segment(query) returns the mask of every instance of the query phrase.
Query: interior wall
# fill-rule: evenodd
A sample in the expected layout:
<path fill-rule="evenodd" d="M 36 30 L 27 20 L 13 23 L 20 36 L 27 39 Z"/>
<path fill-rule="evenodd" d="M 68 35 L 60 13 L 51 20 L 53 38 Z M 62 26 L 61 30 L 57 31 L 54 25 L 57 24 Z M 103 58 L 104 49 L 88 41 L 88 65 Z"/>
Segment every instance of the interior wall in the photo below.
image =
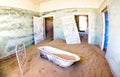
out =
<path fill-rule="evenodd" d="M 11 54 L 15 52 L 15 45 L 19 43 L 20 42 L 24 41 L 26 46 L 31 45 L 33 42 L 33 16 L 39 16 L 39 12 L 36 12 L 28 10 L 21 9 L 8 7 L 0 7 L 0 58 L 4 57 Z"/>
<path fill-rule="evenodd" d="M 10 6 L 10 7 L 17 7 L 17 8 L 22 8 L 22 9 L 29 9 L 29 10 L 33 10 L 33 11 L 39 11 L 39 6 L 40 6 L 40 4 L 35 2 L 36 0 L 32 0 L 31 2 L 30 0 L 0 0 L 0 6 Z M 34 1 L 34 2 L 33 1 Z"/>
<path fill-rule="evenodd" d="M 110 23 L 109 38 L 109 43 L 108 48 L 106 54 L 106 58 L 111 68 L 114 75 L 114 77 L 120 77 L 120 34 L 119 36 L 120 30 L 120 20 L 119 22 L 120 18 L 120 7 L 119 9 L 120 5 L 120 0 L 115 0 L 117 1 L 111 0 L 109 0 L 109 7 L 108 5 L 109 11 L 108 9 L 109 13 Z"/>
<path fill-rule="evenodd" d="M 61 24 L 61 17 L 63 17 L 69 15 L 78 15 L 83 14 L 81 15 L 85 14 L 88 15 L 89 23 L 88 21 L 89 25 L 89 30 L 87 31 L 89 31 L 88 35 L 89 35 L 88 39 L 88 43 L 93 44 L 94 44 L 98 45 L 99 43 L 99 38 L 100 40 L 99 36 L 100 37 L 99 33 L 98 29 L 99 31 L 99 25 L 100 27 L 99 22 L 100 21 L 99 18 L 100 20 L 99 15 L 99 10 L 95 9 L 80 9 L 75 8 L 71 9 L 65 9 L 57 10 L 46 12 L 41 12 L 41 15 L 44 16 L 54 16 L 54 39 L 65 39 Z"/>
<path fill-rule="evenodd" d="M 64 0 L 51 0 L 40 4 L 40 12 L 50 11 L 55 10 L 69 8 L 99 8 L 99 7 L 104 0 L 86 0 L 88 1 L 82 0 L 70 0 L 72 1 Z"/>

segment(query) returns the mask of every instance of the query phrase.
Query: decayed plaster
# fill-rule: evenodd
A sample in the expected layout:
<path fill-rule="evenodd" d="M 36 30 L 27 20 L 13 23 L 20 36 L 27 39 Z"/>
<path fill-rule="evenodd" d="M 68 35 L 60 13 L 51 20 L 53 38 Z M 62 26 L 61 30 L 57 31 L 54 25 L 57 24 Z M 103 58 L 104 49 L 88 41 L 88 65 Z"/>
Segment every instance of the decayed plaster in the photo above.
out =
<path fill-rule="evenodd" d="M 9 6 L 17 8 L 27 9 L 35 11 L 38 11 L 39 13 L 40 6 L 39 8 L 40 4 L 39 0 L 0 0 L 0 6 Z"/>
<path fill-rule="evenodd" d="M 65 39 L 64 36 L 61 25 L 61 17 L 68 15 L 72 15 L 87 14 L 89 18 L 89 33 L 88 42 L 91 44 L 97 44 L 101 45 L 102 31 L 102 16 L 101 11 L 107 4 L 108 6 L 110 24 L 109 37 L 109 43 L 106 54 L 106 58 L 108 61 L 113 73 L 115 77 L 120 77 L 120 46 L 119 48 L 120 40 L 120 36 L 117 34 L 120 33 L 119 27 L 120 25 L 119 18 L 120 10 L 119 6 L 120 0 L 115 0 L 117 1 L 111 0 L 107 0 L 109 1 L 106 5 L 106 1 L 99 9 L 80 9 L 76 8 L 72 9 L 67 9 L 57 10 L 46 12 L 41 12 L 41 16 L 54 16 L 54 39 L 58 39 L 57 38 L 61 39 Z M 21 41 L 25 41 L 26 45 L 27 46 L 33 43 L 33 28 L 32 17 L 35 16 L 39 16 L 39 12 L 29 11 L 39 6 L 33 6 L 35 7 L 30 6 L 28 7 L 27 5 L 25 6 L 16 4 L 13 2 L 12 1 L 8 3 L 10 4 L 8 5 L 12 6 L 13 3 L 14 5 L 13 6 L 17 8 L 6 7 L 0 7 L 0 45 L 0 57 L 3 57 L 10 54 L 15 52 L 14 49 L 16 44 Z M 7 5 L 5 1 L 6 0 L 0 0 L 5 2 L 0 2 L 0 6 L 1 4 L 2 6 Z M 30 10 L 19 9 L 17 9 L 20 8 L 25 8 Z M 38 7 L 36 10 L 38 11 Z M 30 7 L 32 8 L 28 8 Z"/>
<path fill-rule="evenodd" d="M 4 55 L 8 55 L 14 52 L 14 47 L 18 42 L 22 40 L 26 41 L 26 44 L 29 45 L 32 43 L 33 43 L 33 18 L 31 17 L 35 16 L 39 16 L 39 13 L 40 12 L 35 12 L 27 10 L 20 9 L 16 8 L 6 7 L 0 7 L 0 12 L 1 10 L 0 16 L 2 20 L 0 22 L 1 24 L 0 29 L 0 50 L 1 56 Z M 40 16 L 44 16 L 43 17 L 47 16 L 51 16 L 55 17 L 53 19 L 54 36 L 54 39 L 61 39 L 65 40 L 65 39 L 61 24 L 61 17 L 63 17 L 69 15 L 75 15 L 84 14 L 88 15 L 89 21 L 89 27 L 88 32 L 89 30 L 88 36 L 89 34 L 88 41 L 90 44 L 94 44 L 98 45 L 99 43 L 100 36 L 99 35 L 99 26 L 100 28 L 99 21 L 99 10 L 95 9 L 82 9 L 74 8 L 72 9 L 65 9 L 50 11 L 48 12 L 44 12 L 40 13 Z"/>
<path fill-rule="evenodd" d="M 27 46 L 33 43 L 33 16 L 39 16 L 39 12 L 36 12 L 28 10 L 21 9 L 9 7 L 0 7 L 0 57 L 3 57 L 11 54 L 15 52 L 15 45 L 20 42 L 23 41 L 25 42 L 26 46 Z"/>
<path fill-rule="evenodd" d="M 100 45 L 101 47 L 102 41 L 102 35 L 104 35 L 104 33 L 102 33 L 103 31 L 104 26 L 103 25 L 102 12 L 101 12 L 107 5 L 107 9 L 109 13 L 109 25 L 110 23 L 109 28 L 109 36 L 108 47 L 106 53 L 106 58 L 111 68 L 112 72 L 114 75 L 114 77 L 120 77 L 120 51 L 119 53 L 120 49 L 119 45 L 120 43 L 120 37 L 118 33 L 120 33 L 119 29 L 120 23 L 119 21 L 120 15 L 119 16 L 120 12 L 119 6 L 120 0 L 115 0 L 117 1 L 111 0 L 106 0 L 101 6 L 99 9 L 101 13 L 100 14 L 100 21 L 101 27 L 100 29 L 101 35 L 100 39 L 101 37 Z"/>
<path fill-rule="evenodd" d="M 89 26 L 88 31 L 89 31 L 88 36 L 89 34 L 88 41 L 90 44 L 94 44 L 98 45 L 100 41 L 100 35 L 99 31 L 100 23 L 99 22 L 100 20 L 99 13 L 100 15 L 99 10 L 95 9 L 82 9 L 74 8 L 72 9 L 64 9 L 51 11 L 45 12 L 41 12 L 41 15 L 44 16 L 53 16 L 54 18 L 53 17 L 54 21 L 53 19 L 54 24 L 53 22 L 54 32 L 54 39 L 64 39 L 65 40 L 64 34 L 62 29 L 61 18 L 65 16 L 74 15 L 88 15 L 89 22 Z"/>
<path fill-rule="evenodd" d="M 119 2 L 120 4 L 120 0 L 115 0 L 117 1 L 113 0 L 109 0 L 109 6 L 108 7 L 109 11 L 108 9 L 109 13 L 109 19 L 110 23 L 108 24 L 110 24 L 109 31 L 109 39 L 108 46 L 106 54 L 106 58 L 111 68 L 114 75 L 114 77 L 120 77 L 120 34 L 119 36 L 120 30 L 120 20 L 119 22 L 120 18 L 120 10 L 119 6 L 120 8 Z"/>

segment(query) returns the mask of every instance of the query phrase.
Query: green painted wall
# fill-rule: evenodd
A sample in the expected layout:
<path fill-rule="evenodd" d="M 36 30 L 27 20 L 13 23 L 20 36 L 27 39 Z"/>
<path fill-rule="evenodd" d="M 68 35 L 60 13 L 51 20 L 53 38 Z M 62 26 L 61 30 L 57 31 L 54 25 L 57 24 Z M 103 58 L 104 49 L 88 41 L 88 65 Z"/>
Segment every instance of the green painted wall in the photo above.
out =
<path fill-rule="evenodd" d="M 100 32 L 99 34 L 100 30 L 99 32 L 100 25 L 101 27 L 99 20 L 100 22 L 100 18 L 99 14 L 100 14 L 99 10 L 95 9 L 84 9 L 75 8 L 71 9 L 64 9 L 52 11 L 46 12 L 41 13 L 42 16 L 44 17 L 49 16 L 53 16 L 54 18 L 54 39 L 65 39 L 64 36 L 64 35 L 61 24 L 61 17 L 69 15 L 78 15 L 82 14 L 82 15 L 86 14 L 89 15 L 89 34 L 88 32 L 89 36 L 88 41 L 90 44 L 94 44 L 98 45 L 100 40 Z"/>
<path fill-rule="evenodd" d="M 89 21 L 89 27 L 88 31 L 89 38 L 88 36 L 88 41 L 90 44 L 94 44 L 98 45 L 99 43 L 100 36 L 99 31 L 100 24 L 99 12 L 100 14 L 99 10 L 95 9 L 81 9 L 77 8 L 67 9 L 56 10 L 47 12 L 43 12 L 41 13 L 28 10 L 16 8 L 8 7 L 0 7 L 0 39 L 0 57 L 3 57 L 8 55 L 14 53 L 15 45 L 20 42 L 23 41 L 25 41 L 27 47 L 33 43 L 33 16 L 38 16 L 47 17 L 52 16 L 54 17 L 53 21 L 54 29 L 54 39 L 65 39 L 61 24 L 61 17 L 69 15 L 77 15 L 84 14 L 88 15 Z"/>
<path fill-rule="evenodd" d="M 39 12 L 36 12 L 28 10 L 21 9 L 17 8 L 7 7 L 2 7 L 1 5 L 0 10 L 0 58 L 3 57 L 4 57 L 11 54 L 15 52 L 15 45 L 20 42 L 23 41 L 25 42 L 26 46 L 28 46 L 32 44 L 33 42 L 33 16 L 39 16 Z"/>

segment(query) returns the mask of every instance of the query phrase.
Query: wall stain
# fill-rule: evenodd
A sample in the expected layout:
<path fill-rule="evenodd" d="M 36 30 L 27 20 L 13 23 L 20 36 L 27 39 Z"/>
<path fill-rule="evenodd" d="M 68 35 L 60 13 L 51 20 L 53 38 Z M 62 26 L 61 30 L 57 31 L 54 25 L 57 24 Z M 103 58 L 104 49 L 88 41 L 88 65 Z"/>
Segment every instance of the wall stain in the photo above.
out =
<path fill-rule="evenodd" d="M 20 42 L 23 41 L 25 42 L 26 46 L 28 46 L 32 44 L 33 44 L 33 34 L 34 36 L 33 29 L 33 16 L 37 16 L 40 17 L 40 13 L 38 12 L 33 11 L 29 10 L 22 9 L 18 8 L 3 6 L 0 6 L 0 20 L 1 18 L 0 23 L 0 58 L 7 56 L 15 52 L 15 45 Z"/>

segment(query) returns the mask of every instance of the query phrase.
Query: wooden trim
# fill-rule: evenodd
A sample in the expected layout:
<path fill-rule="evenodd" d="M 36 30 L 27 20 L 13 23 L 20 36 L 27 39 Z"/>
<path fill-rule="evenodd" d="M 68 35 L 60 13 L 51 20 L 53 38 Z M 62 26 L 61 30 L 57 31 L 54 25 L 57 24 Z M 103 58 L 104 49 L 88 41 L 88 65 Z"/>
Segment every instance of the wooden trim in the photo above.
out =
<path fill-rule="evenodd" d="M 107 10 L 107 5 L 101 12 L 103 13 L 104 12 Z"/>

